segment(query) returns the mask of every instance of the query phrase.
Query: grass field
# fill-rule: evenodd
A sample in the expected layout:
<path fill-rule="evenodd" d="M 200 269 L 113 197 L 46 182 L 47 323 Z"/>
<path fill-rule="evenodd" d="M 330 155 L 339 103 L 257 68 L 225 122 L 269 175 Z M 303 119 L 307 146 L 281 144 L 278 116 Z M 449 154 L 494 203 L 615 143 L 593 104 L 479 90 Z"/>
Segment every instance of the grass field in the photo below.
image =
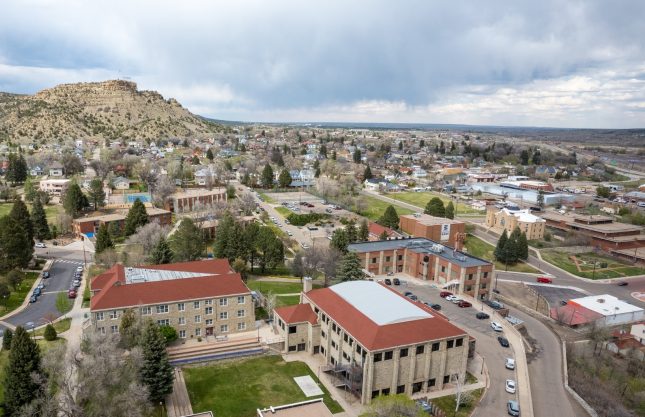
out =
<path fill-rule="evenodd" d="M 363 215 L 373 221 L 377 221 L 384 213 L 388 206 L 393 205 L 398 215 L 412 214 L 415 211 L 402 207 L 398 206 L 394 204 L 377 199 L 373 197 L 366 196 L 362 196 L 366 204 L 367 208 L 359 214 Z"/>
<path fill-rule="evenodd" d="M 472 398 L 468 405 L 462 405 L 459 410 L 456 414 L 454 413 L 456 402 L 455 395 L 450 395 L 433 399 L 430 401 L 434 404 L 443 410 L 447 415 L 455 417 L 469 417 L 478 403 L 484 390 L 480 389 L 472 391 Z"/>
<path fill-rule="evenodd" d="M 400 192 L 398 193 L 392 193 L 387 195 L 388 197 L 411 204 L 417 206 L 422 210 L 423 210 L 432 197 L 439 197 L 444 203 L 445 206 L 451 199 L 443 195 L 432 192 Z M 477 214 L 484 215 L 485 212 L 473 209 L 472 207 L 461 202 L 457 202 L 456 207 L 456 215 L 463 214 Z"/>
<path fill-rule="evenodd" d="M 276 302 L 277 307 L 289 306 L 299 304 L 300 300 L 300 296 L 298 295 L 291 295 L 287 296 L 283 295 L 278 295 L 277 298 L 277 304 Z"/>
<path fill-rule="evenodd" d="M 281 206 L 278 206 L 274 208 L 276 211 L 284 217 L 286 218 L 287 217 L 294 212 L 285 207 Z"/>
<path fill-rule="evenodd" d="M 25 278 L 16 291 L 12 291 L 8 298 L 5 300 L 0 301 L 0 316 L 4 315 L 14 310 L 21 305 L 29 293 L 29 292 L 35 281 L 38 277 L 38 273 L 32 272 L 25 273 Z"/>
<path fill-rule="evenodd" d="M 247 285 L 250 289 L 261 292 L 266 295 L 269 291 L 275 294 L 291 294 L 300 293 L 303 287 L 301 282 L 293 280 L 295 281 L 293 283 L 289 282 L 256 281 L 248 280 Z"/>
<path fill-rule="evenodd" d="M 44 207 L 47 218 L 47 222 L 48 221 L 50 225 L 56 224 L 56 218 L 59 213 L 63 211 L 62 205 L 48 205 Z M 8 215 L 11 210 L 13 203 L 0 203 L 0 217 L 5 216 L 3 215 Z M 31 204 L 27 204 L 30 211 L 31 209 Z"/>
<path fill-rule="evenodd" d="M 315 374 L 302 362 L 284 362 L 280 356 L 266 356 L 257 358 L 236 361 L 207 366 L 184 368 L 183 373 L 194 413 L 212 411 L 217 417 L 255 417 L 256 410 L 273 405 L 287 404 L 312 399 L 305 396 L 293 379 L 294 377 L 309 375 L 316 381 L 324 393 L 323 400 L 332 413 L 338 413 L 343 411 L 340 405 L 332 399 L 324 386 L 320 384 Z"/>
<path fill-rule="evenodd" d="M 494 262 L 496 270 L 503 271 L 507 269 L 506 265 L 500 262 L 494 260 L 494 251 L 495 247 L 489 244 L 483 240 L 473 235 L 468 235 L 464 245 L 467 250 L 467 253 L 472 255 L 489 261 Z M 517 272 L 534 273 L 538 273 L 539 271 L 527 264 L 519 261 L 516 265 L 508 265 L 508 271 Z"/>
<path fill-rule="evenodd" d="M 258 191 L 258 195 L 266 202 L 271 204 L 275 204 L 276 202 L 277 201 L 265 193 L 263 192 Z"/>
<path fill-rule="evenodd" d="M 58 334 L 59 334 L 65 331 L 70 330 L 69 329 L 71 325 L 71 318 L 67 318 L 54 323 L 53 325 L 57 333 Z M 45 328 L 44 326 L 43 328 L 36 330 L 35 333 L 36 336 L 44 336 Z"/>
<path fill-rule="evenodd" d="M 571 254 L 557 251 L 558 250 L 542 250 L 541 255 L 544 260 L 561 268 L 568 272 L 581 277 L 593 279 L 606 279 L 645 274 L 645 269 L 636 267 L 626 263 L 621 262 L 606 256 L 590 252 L 573 255 L 579 260 L 580 269 L 571 258 Z M 600 268 L 601 261 L 607 263 L 607 268 Z M 595 272 L 593 266 L 596 262 Z"/>

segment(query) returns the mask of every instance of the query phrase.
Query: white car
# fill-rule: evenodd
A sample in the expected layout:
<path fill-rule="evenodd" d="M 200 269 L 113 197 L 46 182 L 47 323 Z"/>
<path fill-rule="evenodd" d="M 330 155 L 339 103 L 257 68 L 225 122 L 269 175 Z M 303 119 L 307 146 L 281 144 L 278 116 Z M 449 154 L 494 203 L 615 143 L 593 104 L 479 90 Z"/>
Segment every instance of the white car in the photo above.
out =
<path fill-rule="evenodd" d="M 458 299 L 458 297 L 454 295 L 449 295 L 445 297 L 446 300 L 451 302 L 456 299 Z"/>
<path fill-rule="evenodd" d="M 82 272 L 83 270 L 83 266 L 78 266 L 76 270 L 78 272 Z"/>
<path fill-rule="evenodd" d="M 514 394 L 516 391 L 516 384 L 514 380 L 507 379 L 505 383 L 505 389 L 507 393 Z"/>
<path fill-rule="evenodd" d="M 457 297 L 453 297 L 452 301 L 451 299 L 450 301 L 455 304 L 457 304 L 462 301 L 464 301 L 461 298 Z"/>
<path fill-rule="evenodd" d="M 38 241 L 35 245 L 36 248 L 46 248 L 46 247 L 45 243 L 39 242 Z"/>
<path fill-rule="evenodd" d="M 491 322 L 490 324 L 492 329 L 497 332 L 502 332 L 503 330 L 503 328 L 500 323 L 495 322 Z"/>
<path fill-rule="evenodd" d="M 510 370 L 514 370 L 515 368 L 515 363 L 514 359 L 510 358 L 506 358 L 505 364 L 505 368 Z"/>

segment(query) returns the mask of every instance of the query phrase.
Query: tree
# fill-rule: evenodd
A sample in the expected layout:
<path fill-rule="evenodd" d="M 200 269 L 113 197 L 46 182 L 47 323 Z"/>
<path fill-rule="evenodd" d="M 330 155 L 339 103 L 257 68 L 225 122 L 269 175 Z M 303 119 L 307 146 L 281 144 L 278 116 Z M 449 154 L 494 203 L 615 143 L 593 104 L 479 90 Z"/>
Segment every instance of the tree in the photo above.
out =
<path fill-rule="evenodd" d="M 109 248 L 113 248 L 114 246 L 110 234 L 106 225 L 105 224 L 101 224 L 97 233 L 95 249 L 96 254 L 99 254 L 105 250 Z"/>
<path fill-rule="evenodd" d="M 125 310 L 123 314 L 119 325 L 120 345 L 126 349 L 131 349 L 137 345 L 141 337 L 142 330 L 141 327 L 142 324 L 140 319 L 132 308 Z"/>
<path fill-rule="evenodd" d="M 282 262 L 284 258 L 284 247 L 282 241 L 277 238 L 273 230 L 268 227 L 260 227 L 255 244 L 255 248 L 258 254 L 258 259 L 261 271 L 265 272 L 266 268 L 273 269 Z"/>
<path fill-rule="evenodd" d="M 364 171 L 363 176 L 364 180 L 372 179 L 373 178 L 373 174 L 372 173 L 369 165 L 367 165 Z"/>
<path fill-rule="evenodd" d="M 25 181 L 24 186 L 24 190 L 25 200 L 30 202 L 33 201 L 36 196 L 38 191 L 36 187 L 35 187 L 31 177 L 28 177 Z"/>
<path fill-rule="evenodd" d="M 394 229 L 398 229 L 399 225 L 399 218 L 398 214 L 393 206 L 389 205 L 386 209 L 383 215 L 379 218 L 378 223 L 386 227 Z"/>
<path fill-rule="evenodd" d="M 214 159 L 214 156 L 212 151 L 211 148 L 209 148 L 206 153 L 206 156 L 208 160 L 212 163 Z"/>
<path fill-rule="evenodd" d="M 132 235 L 127 239 L 126 243 L 130 245 L 135 245 L 140 247 L 143 249 L 143 253 L 146 257 L 150 257 L 154 249 L 157 245 L 159 241 L 167 236 L 170 230 L 170 226 L 161 226 L 158 221 L 153 221 L 138 228 L 135 234 Z M 113 237 L 112 233 L 109 234 Z"/>
<path fill-rule="evenodd" d="M 161 333 L 164 338 L 166 345 L 170 344 L 178 339 L 178 334 L 177 330 L 173 327 L 168 325 L 160 325 L 159 329 Z"/>
<path fill-rule="evenodd" d="M 272 188 L 273 186 L 273 175 L 274 177 L 273 170 L 270 164 L 266 164 L 262 172 L 261 177 L 261 184 L 263 188 Z"/>
<path fill-rule="evenodd" d="M 602 186 L 598 186 L 596 189 L 596 193 L 598 197 L 605 198 L 609 198 L 611 194 L 611 190 L 607 187 Z"/>
<path fill-rule="evenodd" d="M 353 162 L 357 164 L 360 164 L 362 160 L 362 157 L 360 149 L 356 148 L 353 154 Z"/>
<path fill-rule="evenodd" d="M 533 153 L 532 157 L 532 161 L 533 165 L 539 165 L 542 163 L 542 159 L 541 154 L 539 150 L 537 150 Z"/>
<path fill-rule="evenodd" d="M 146 325 L 141 342 L 143 353 L 143 361 L 140 372 L 140 378 L 142 383 L 148 387 L 150 400 L 155 404 L 162 400 L 173 391 L 173 369 L 168 360 L 168 355 L 166 349 L 166 341 L 159 327 L 150 320 Z"/>
<path fill-rule="evenodd" d="M 11 293 L 8 283 L 4 280 L 0 280 L 0 300 L 5 300 Z"/>
<path fill-rule="evenodd" d="M 508 239 L 508 235 L 506 230 L 504 229 L 497 243 L 496 247 L 494 251 L 494 255 L 495 259 L 499 261 L 503 261 L 502 256 L 503 258 L 503 249 L 505 246 Z"/>
<path fill-rule="evenodd" d="M 144 205 L 138 197 L 129 210 L 125 220 L 125 235 L 129 236 L 135 233 L 139 227 L 146 225 L 148 222 L 148 215 L 146 209 Z"/>
<path fill-rule="evenodd" d="M 363 273 L 360 261 L 356 253 L 352 252 L 348 252 L 342 258 L 337 270 L 336 274 L 336 278 L 341 281 L 349 281 L 360 280 L 364 278 L 364 273 Z"/>
<path fill-rule="evenodd" d="M 519 252 L 517 243 L 517 239 L 511 235 L 506 242 L 503 247 L 501 252 L 502 260 L 506 265 L 511 264 L 515 264 L 518 259 L 518 252 Z"/>
<path fill-rule="evenodd" d="M 3 350 L 7 351 L 11 349 L 11 345 L 13 337 L 13 334 L 12 330 L 7 328 L 4 332 L 3 337 L 2 346 L 2 350 Z"/>
<path fill-rule="evenodd" d="M 103 181 L 99 178 L 95 178 L 90 182 L 88 196 L 89 196 L 89 200 L 94 206 L 94 210 L 98 210 L 98 208 L 105 205 L 105 192 L 103 188 Z"/>
<path fill-rule="evenodd" d="M 528 150 L 525 149 L 521 151 L 520 156 L 521 165 L 525 166 L 529 164 L 529 158 L 530 156 Z"/>
<path fill-rule="evenodd" d="M 286 188 L 291 184 L 292 180 L 292 178 L 288 170 L 286 168 L 281 171 L 281 172 L 279 176 L 278 181 L 280 188 Z"/>
<path fill-rule="evenodd" d="M 77 183 L 73 182 L 68 188 L 65 193 L 63 197 L 63 206 L 67 214 L 73 218 L 77 217 L 82 210 L 89 205 L 87 198 L 83 193 L 81 189 Z"/>
<path fill-rule="evenodd" d="M 298 251 L 294 254 L 294 258 L 291 264 L 291 271 L 293 275 L 302 278 L 304 277 L 304 270 L 303 257 L 302 252 Z"/>
<path fill-rule="evenodd" d="M 202 254 L 204 247 L 202 234 L 198 227 L 195 224 L 191 218 L 183 217 L 179 225 L 168 241 L 168 242 L 173 254 L 173 260 L 177 262 L 186 261 L 193 261 L 199 258 Z"/>
<path fill-rule="evenodd" d="M 238 257 L 233 262 L 231 266 L 234 271 L 240 274 L 241 278 L 245 281 L 246 281 L 248 268 L 247 261 L 243 259 Z"/>
<path fill-rule="evenodd" d="M 69 177 L 84 172 L 84 167 L 82 162 L 79 157 L 74 154 L 70 153 L 65 153 L 62 158 L 61 163 L 63 166 L 64 173 L 66 177 Z"/>
<path fill-rule="evenodd" d="M 330 247 L 334 248 L 343 253 L 347 252 L 347 246 L 349 243 L 348 237 L 346 231 L 342 229 L 336 229 L 332 234 L 332 238 L 330 243 Z"/>
<path fill-rule="evenodd" d="M 356 238 L 360 241 L 368 241 L 369 239 L 369 230 L 368 221 L 364 218 L 361 222 L 358 232 L 358 237 Z"/>
<path fill-rule="evenodd" d="M 0 271 L 7 271 L 14 268 L 26 268 L 33 255 L 33 242 L 28 237 L 23 228 L 19 223 L 9 216 L 0 217 Z"/>
<path fill-rule="evenodd" d="M 23 155 L 22 154 L 18 155 L 11 153 L 8 157 L 8 166 L 6 171 L 5 176 L 6 181 L 10 182 L 14 185 L 16 184 L 23 183 L 27 178 L 27 165 Z"/>
<path fill-rule="evenodd" d="M 158 241 L 152 252 L 151 257 L 151 262 L 154 264 L 167 264 L 171 262 L 173 257 L 173 253 L 167 241 L 163 236 Z"/>
<path fill-rule="evenodd" d="M 379 396 L 372 400 L 366 411 L 358 417 L 422 417 L 426 415 L 416 402 L 404 394 L 398 394 L 396 395 L 389 395 Z"/>
<path fill-rule="evenodd" d="M 379 240 L 387 240 L 389 236 L 386 230 L 383 230 L 379 236 Z"/>
<path fill-rule="evenodd" d="M 46 325 L 44 333 L 44 339 L 48 341 L 52 341 L 57 339 L 57 333 L 54 327 L 51 323 L 50 323 Z"/>
<path fill-rule="evenodd" d="M 23 327 L 19 326 L 16 329 L 12 339 L 9 357 L 5 370 L 5 374 L 3 383 L 4 395 L 4 407 L 5 415 L 10 416 L 17 416 L 20 409 L 42 394 L 38 385 L 32 377 L 32 373 L 38 374 L 40 371 L 41 359 L 39 347 Z"/>
<path fill-rule="evenodd" d="M 46 215 L 40 196 L 38 196 L 33 200 L 31 216 L 31 221 L 33 228 L 33 233 L 35 238 L 42 241 L 51 238 L 51 233 L 49 225 L 47 219 Z"/>
<path fill-rule="evenodd" d="M 449 219 L 454 219 L 454 215 L 455 207 L 451 200 L 446 206 L 445 209 L 445 217 Z"/>
<path fill-rule="evenodd" d="M 13 269 L 7 273 L 6 278 L 8 284 L 15 290 L 17 289 L 24 279 L 24 273 L 22 272 L 18 269 Z"/>
<path fill-rule="evenodd" d="M 445 217 L 445 208 L 442 200 L 437 197 L 433 197 L 427 204 L 425 208 L 424 213 L 435 217 Z"/>
<path fill-rule="evenodd" d="M 527 260 L 529 256 L 528 242 L 526 234 L 523 231 L 518 238 L 517 242 L 518 250 L 518 259 L 525 260 Z"/>
<path fill-rule="evenodd" d="M 539 190 L 537 196 L 537 204 L 540 208 L 544 208 L 544 198 L 545 194 L 543 190 Z"/>
<path fill-rule="evenodd" d="M 11 217 L 17 222 L 21 225 L 28 238 L 29 241 L 33 243 L 34 232 L 30 214 L 26 205 L 22 200 L 16 199 L 13 205 L 9 215 Z"/>
<path fill-rule="evenodd" d="M 347 239 L 349 243 L 352 243 L 357 241 L 357 231 L 356 229 L 354 220 L 350 220 L 345 227 L 346 235 L 347 235 Z"/>

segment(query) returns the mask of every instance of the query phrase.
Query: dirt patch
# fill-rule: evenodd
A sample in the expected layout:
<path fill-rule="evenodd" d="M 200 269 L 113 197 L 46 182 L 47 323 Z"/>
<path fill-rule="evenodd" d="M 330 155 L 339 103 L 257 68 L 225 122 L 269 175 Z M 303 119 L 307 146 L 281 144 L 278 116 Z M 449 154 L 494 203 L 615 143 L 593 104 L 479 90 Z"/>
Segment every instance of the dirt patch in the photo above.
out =
<path fill-rule="evenodd" d="M 526 327 L 522 326 L 522 327 L 518 329 L 522 337 L 526 347 L 526 355 L 527 363 L 531 363 L 535 359 L 541 356 L 543 350 L 541 346 L 538 341 L 529 334 Z"/>

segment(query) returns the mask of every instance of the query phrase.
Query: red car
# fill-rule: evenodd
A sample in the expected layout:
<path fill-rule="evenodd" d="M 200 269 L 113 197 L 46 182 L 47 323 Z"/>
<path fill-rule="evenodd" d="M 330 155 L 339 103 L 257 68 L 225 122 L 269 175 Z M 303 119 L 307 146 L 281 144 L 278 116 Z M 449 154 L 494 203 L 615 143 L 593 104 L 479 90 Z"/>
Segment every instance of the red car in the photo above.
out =
<path fill-rule="evenodd" d="M 553 282 L 552 278 L 546 277 L 538 277 L 537 280 L 538 283 L 547 283 L 549 284 Z"/>
<path fill-rule="evenodd" d="M 69 298 L 73 299 L 77 297 L 77 291 L 73 289 L 69 289 L 71 290 L 68 290 L 68 298 Z"/>
<path fill-rule="evenodd" d="M 451 292 L 447 291 L 441 291 L 440 293 L 440 297 L 443 298 L 444 298 L 450 295 L 454 295 Z"/>
<path fill-rule="evenodd" d="M 473 305 L 469 302 L 464 300 L 460 300 L 457 305 L 462 308 L 470 307 Z"/>

